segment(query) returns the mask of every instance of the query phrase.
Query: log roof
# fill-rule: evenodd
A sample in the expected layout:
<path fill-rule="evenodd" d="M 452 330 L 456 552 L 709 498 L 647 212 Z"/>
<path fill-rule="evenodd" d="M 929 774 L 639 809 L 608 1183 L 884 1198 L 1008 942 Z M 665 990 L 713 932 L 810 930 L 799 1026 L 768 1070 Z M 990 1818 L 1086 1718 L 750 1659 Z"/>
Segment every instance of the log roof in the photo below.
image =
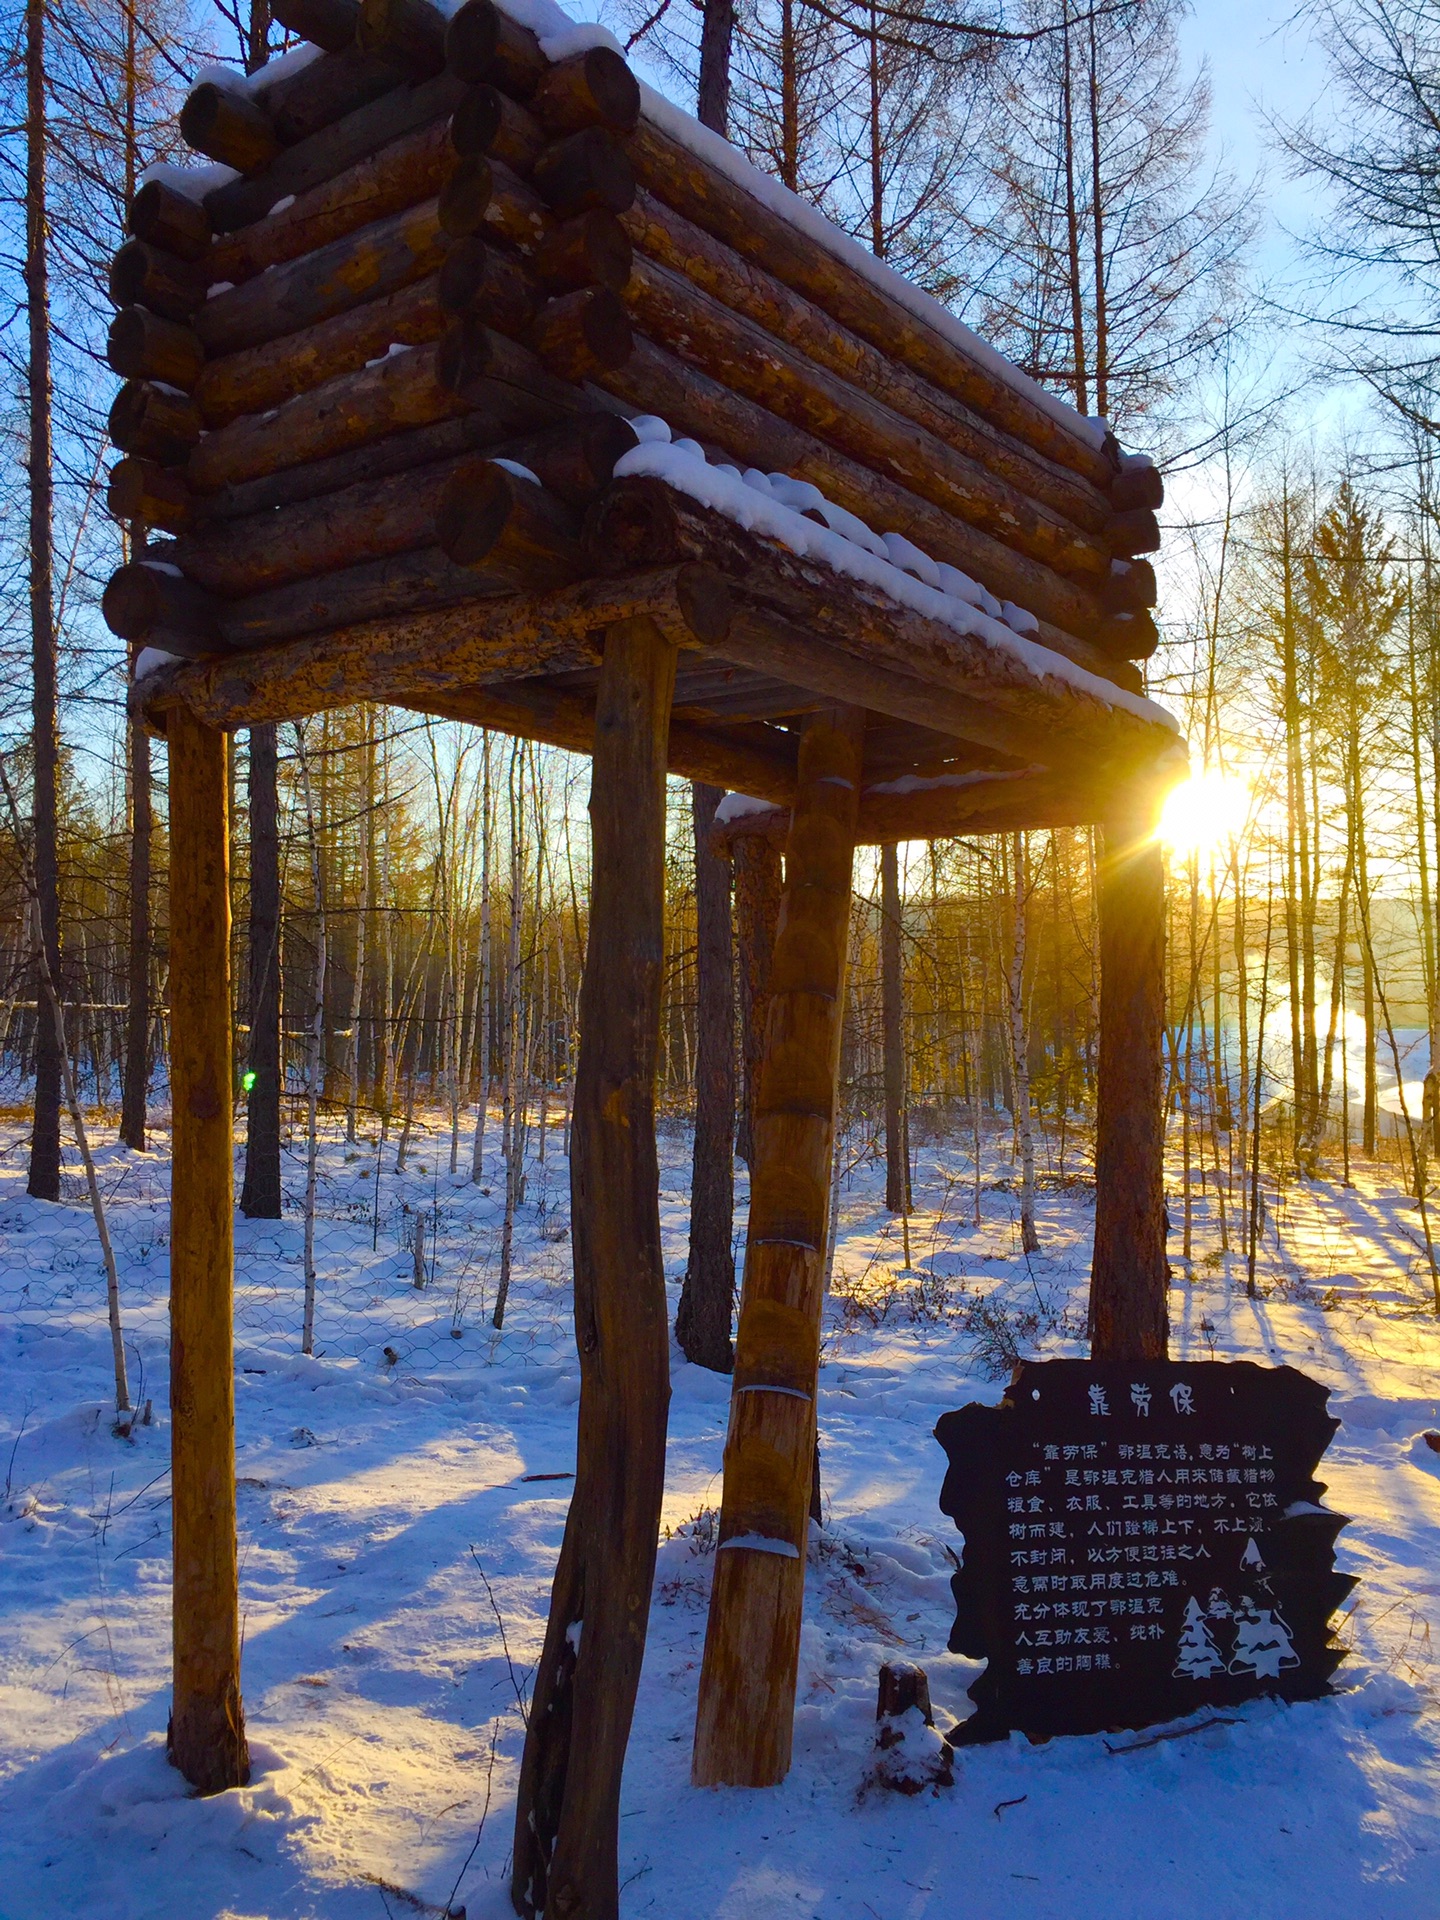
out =
<path fill-rule="evenodd" d="M 599 648 L 608 622 L 648 612 L 681 644 L 670 765 L 783 809 L 793 792 L 797 725 L 804 713 L 842 701 L 868 712 L 862 838 L 1094 820 L 1114 790 L 1179 762 L 1173 724 L 1142 695 L 1134 660 L 1152 650 L 1160 475 L 998 357 L 939 306 L 633 77 L 603 29 L 573 27 L 548 0 L 470 0 L 449 20 L 425 0 L 281 0 L 273 11 L 305 44 L 258 76 L 202 74 L 181 113 L 181 133 L 210 166 L 154 169 L 138 192 L 112 276 L 111 363 L 126 380 L 113 406 L 110 505 L 145 541 L 106 589 L 105 618 L 137 654 L 134 702 L 157 726 L 176 702 L 227 728 L 366 699 L 388 700 L 588 750 Z"/>

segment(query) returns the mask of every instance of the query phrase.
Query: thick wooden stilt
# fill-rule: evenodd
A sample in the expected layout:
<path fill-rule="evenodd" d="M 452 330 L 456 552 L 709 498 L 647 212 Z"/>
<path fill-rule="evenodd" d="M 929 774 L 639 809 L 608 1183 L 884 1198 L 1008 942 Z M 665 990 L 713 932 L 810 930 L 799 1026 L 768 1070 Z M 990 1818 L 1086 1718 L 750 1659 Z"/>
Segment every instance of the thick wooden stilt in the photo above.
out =
<path fill-rule="evenodd" d="M 689 1260 L 675 1319 L 675 1338 L 688 1361 L 728 1374 L 733 1366 L 731 1327 L 734 1287 L 733 1228 L 735 1132 L 735 1015 L 730 862 L 711 845 L 711 830 L 723 790 L 697 782 L 692 789 L 695 834 L 697 1003 L 695 1073 L 697 1095 L 691 1197 Z"/>
<path fill-rule="evenodd" d="M 740 1107 L 736 1152 L 753 1168 L 753 1127 L 754 1101 L 763 1046 L 770 976 L 782 881 L 781 850 L 761 836 L 738 835 L 733 842 L 734 893 L 741 1032 L 742 1036 Z"/>
<path fill-rule="evenodd" d="M 232 1098 L 226 741 L 224 734 L 179 710 L 169 718 L 171 1075 L 173 1114 L 170 1403 L 172 1464 L 174 1688 L 167 1749 L 173 1763 L 204 1794 L 244 1784 L 250 1774 L 241 1698 L 234 1456 Z"/>
<path fill-rule="evenodd" d="M 717 1555 L 701 1681 L 692 1771 L 695 1784 L 765 1786 L 781 1781 L 789 1768 L 807 1546 L 826 1233 L 863 717 L 849 708 L 811 715 L 802 734 L 795 804 L 770 982 L 770 999 L 755 1107 L 752 1194 Z"/>
<path fill-rule="evenodd" d="M 667 736 L 676 651 L 651 619 L 617 622 L 607 634 L 598 692 L 591 795 L 592 881 L 589 936 L 582 985 L 571 1160 L 576 1330 L 581 1376 L 576 1482 L 551 1597 L 549 1620 L 529 1717 L 517 1807 L 511 1892 L 517 1912 L 553 1920 L 613 1920 L 618 1910 L 618 1803 L 623 1763 L 644 1647 L 661 1509 L 669 1389 L 667 1309 L 660 1236 L 654 1106 L 663 965 L 663 875 Z"/>
<path fill-rule="evenodd" d="M 1100 964 L 1099 1064 L 1096 1134 L 1096 1202 L 1090 1310 L 1092 1354 L 1095 1359 L 1134 1361 L 1166 1358 L 1168 1334 L 1168 1273 L 1165 1248 L 1163 1041 L 1165 1018 L 1165 914 L 1163 857 L 1155 832 L 1159 796 L 1138 795 L 1106 824 L 1098 881 Z"/>

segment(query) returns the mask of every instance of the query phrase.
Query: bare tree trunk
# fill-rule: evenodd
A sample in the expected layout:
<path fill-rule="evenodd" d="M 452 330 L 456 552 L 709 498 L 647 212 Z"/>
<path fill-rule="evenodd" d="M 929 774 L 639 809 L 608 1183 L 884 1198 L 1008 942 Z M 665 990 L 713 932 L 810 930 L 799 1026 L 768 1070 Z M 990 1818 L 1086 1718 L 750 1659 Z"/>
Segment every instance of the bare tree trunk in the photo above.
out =
<path fill-rule="evenodd" d="M 1203 1001 L 1200 1014 L 1201 1021 L 1202 1067 L 1206 1077 L 1209 1111 L 1208 1133 L 1215 1176 L 1215 1193 L 1221 1253 L 1229 1251 L 1229 1233 L 1227 1209 L 1227 1183 L 1222 1174 L 1218 1119 L 1219 1092 L 1215 1052 L 1219 1037 L 1218 1033 L 1211 1037 L 1206 1034 Z M 1203 1180 L 1203 1138 L 1201 1155 Z"/>
<path fill-rule="evenodd" d="M 1306 1136 L 1304 1090 L 1306 1083 L 1306 1028 L 1304 1024 L 1304 982 L 1300 960 L 1300 863 L 1294 804 L 1294 780 L 1286 775 L 1286 809 L 1288 830 L 1284 852 L 1284 954 L 1290 987 L 1290 1090 L 1295 1107 L 1289 1122 L 1296 1166 L 1301 1163 Z"/>
<path fill-rule="evenodd" d="M 1075 406 L 1081 414 L 1088 414 L 1089 407 L 1080 252 L 1080 219 L 1078 206 L 1074 128 L 1074 83 L 1069 4 L 1067 0 L 1062 32 L 1063 66 L 1062 124 L 1068 287 L 1071 312 L 1071 343 L 1073 359 L 1072 386 Z"/>
<path fill-rule="evenodd" d="M 1431 792 L 1435 796 L 1431 809 L 1433 894 L 1431 912 L 1437 927 L 1437 943 L 1440 943 L 1440 661 L 1437 657 L 1436 614 L 1434 603 L 1431 564 L 1428 553 L 1424 577 L 1427 644 L 1426 669 L 1426 713 L 1430 754 Z M 1429 1012 L 1429 1055 L 1431 1070 L 1440 1076 L 1440 950 L 1436 950 L 1435 991 Z M 1436 1097 L 1432 1124 L 1432 1150 L 1440 1156 L 1440 1097 Z"/>
<path fill-rule="evenodd" d="M 129 806 L 128 940 L 125 1031 L 119 1140 L 137 1152 L 146 1148 L 147 1099 L 151 1060 L 150 1038 L 151 1006 L 150 988 L 152 931 L 150 894 L 153 827 L 153 806 L 150 737 L 142 724 L 132 717 L 126 725 L 127 783 Z M 136 20 L 133 5 L 124 9 L 124 204 L 128 207 L 134 194 L 138 162 Z M 145 529 L 136 523 L 129 531 L 125 557 L 132 558 L 145 539 Z M 130 649 L 128 663 L 132 679 L 140 648 Z"/>
<path fill-rule="evenodd" d="M 483 1152 L 488 1111 L 493 1045 L 491 996 L 492 878 L 493 822 L 491 768 L 492 741 L 488 733 L 482 743 L 482 798 L 481 909 L 479 970 L 479 1004 L 477 1024 L 478 1092 L 471 1172 L 472 1183 L 479 1184 L 483 1177 Z"/>
<path fill-rule="evenodd" d="M 963 1074 L 963 1091 L 969 1113 L 973 1162 L 972 1171 L 972 1224 L 977 1228 L 982 1224 L 981 1167 L 983 1145 L 980 1112 L 980 1068 L 976 1033 L 970 1017 L 967 977 L 970 955 L 968 936 L 962 949 L 958 971 L 959 1015 L 961 1030 L 961 1062 Z"/>
<path fill-rule="evenodd" d="M 477 1122 L 472 1136 L 470 1176 L 473 1183 L 478 1177 L 476 1154 L 477 1143 L 483 1161 L 484 1113 L 484 1084 L 483 1077 L 484 995 L 486 983 L 482 954 L 478 945 L 472 963 L 466 961 L 470 977 L 470 1007 L 468 1019 L 467 1088 L 473 1091 L 478 1082 L 481 1094 L 477 1103 Z"/>
<path fill-rule="evenodd" d="M 280 1121 L 283 1063 L 280 951 L 281 898 L 277 731 L 274 723 L 250 727 L 248 788 L 250 897 L 247 935 L 249 951 L 249 1059 L 245 1085 L 247 1104 L 246 1143 L 240 1209 L 249 1218 L 281 1218 L 282 1208 Z M 269 62 L 269 0 L 250 0 L 246 33 L 245 71 L 255 74 Z M 234 735 L 227 736 L 227 770 L 233 768 Z"/>
<path fill-rule="evenodd" d="M 280 1137 L 281 1076 L 280 885 L 277 734 L 274 724 L 250 728 L 248 781 L 250 848 L 249 954 L 249 1059 L 247 1081 L 247 1130 L 241 1210 L 249 1218 L 280 1218 L 282 1209 Z"/>
<path fill-rule="evenodd" d="M 1175 1050 L 1177 1063 L 1181 1062 L 1182 1108 L 1183 1222 L 1182 1255 L 1188 1267 L 1193 1257 L 1193 1106 L 1195 1087 L 1194 1060 L 1194 1029 L 1199 991 L 1199 968 L 1200 962 L 1198 856 L 1192 853 L 1188 865 L 1188 893 L 1189 979 L 1184 1017 Z M 1203 1150 L 1202 1146 L 1201 1171 L 1203 1183 Z"/>
<path fill-rule="evenodd" d="M 880 17 L 877 7 L 873 3 L 869 6 L 865 33 L 868 94 L 868 151 L 870 182 L 870 210 L 871 248 L 877 258 L 885 258 L 886 236 L 884 194 L 884 142 L 881 125 L 881 103 L 882 93 Z"/>
<path fill-rule="evenodd" d="M 321 855 L 321 834 L 317 823 L 303 739 L 299 745 L 298 764 L 303 788 L 310 859 L 315 934 L 312 985 L 313 1009 L 307 1043 L 307 1149 L 304 1212 L 303 1265 L 305 1289 L 302 1352 L 313 1353 L 317 1278 L 314 1255 L 318 1172 L 318 1109 L 324 1071 L 325 996 L 328 952 L 326 904 Z"/>
<path fill-rule="evenodd" d="M 734 0 L 705 0 L 701 28 L 700 63 L 697 96 L 697 117 L 702 124 L 725 137 L 728 132 L 731 54 L 735 17 Z"/>
<path fill-rule="evenodd" d="M 1364 1032 L 1363 1147 L 1366 1157 L 1375 1158 L 1378 1142 L 1378 1111 L 1377 1035 L 1374 955 L 1367 942 L 1361 953 Z M 1362 769 L 1358 733 L 1351 737 L 1351 782 L 1356 856 L 1355 875 L 1358 908 L 1362 925 L 1369 919 L 1370 897 Z"/>
<path fill-rule="evenodd" d="M 395 1047 L 399 1009 L 396 997 L 395 915 L 392 896 L 391 839 L 386 828 L 381 841 L 378 865 L 382 947 L 382 992 L 376 1036 L 376 1100 L 380 1111 L 382 1142 L 391 1115 L 396 1087 L 396 1058 Z M 381 773 L 381 789 L 389 794 L 390 764 L 389 737 L 385 739 Z M 377 1169 L 379 1164 L 379 1151 L 377 1147 Z"/>
<path fill-rule="evenodd" d="M 1091 11 L 1088 21 L 1088 92 L 1091 170 L 1091 210 L 1093 245 L 1094 367 L 1095 404 L 1097 414 L 1103 418 L 1109 414 L 1108 367 L 1108 297 L 1105 246 L 1105 205 L 1101 143 L 1102 121 L 1099 80 L 1099 57 L 1095 14 Z"/>
<path fill-rule="evenodd" d="M 424 970 L 424 962 L 429 953 L 423 949 L 420 958 L 422 974 L 417 991 L 419 996 L 419 1020 L 415 1020 L 415 999 L 413 994 L 407 1003 L 400 1050 L 402 1071 L 405 1044 L 414 1028 L 408 1072 L 405 1077 L 405 1094 L 401 1129 L 398 1141 L 394 1169 L 397 1174 L 404 1172 L 409 1152 L 414 1123 L 421 1052 L 427 1016 L 429 992 L 428 970 Z"/>
<path fill-rule="evenodd" d="M 246 59 L 246 71 L 252 73 L 258 71 L 268 63 L 269 55 L 268 37 L 271 18 L 271 11 L 267 0 L 250 0 L 247 34 Z"/>
<path fill-rule="evenodd" d="M 881 962 L 882 1037 L 886 1160 L 886 1208 L 893 1213 L 909 1214 L 912 1204 L 905 1121 L 905 1044 L 901 934 L 901 909 L 897 847 L 892 843 L 881 847 Z"/>
<path fill-rule="evenodd" d="M 367 705 L 361 713 L 366 734 L 362 749 L 364 767 L 361 801 L 360 844 L 358 856 L 360 895 L 357 905 L 354 957 L 348 1019 L 346 1141 L 352 1145 L 355 1140 L 361 1076 L 361 1020 L 368 953 L 368 927 L 371 902 L 372 841 L 375 802 L 373 710 Z"/>
<path fill-rule="evenodd" d="M 1086 1088 L 1093 1094 L 1098 1088 L 1098 1058 L 1101 995 L 1100 980 L 1099 861 L 1096 830 L 1093 826 L 1083 830 L 1090 908 L 1090 922 L 1088 998 L 1089 1022 L 1086 1049 Z"/>
<path fill-rule="evenodd" d="M 125 1054 L 119 1139 L 136 1151 L 145 1151 L 148 1086 L 151 1060 L 150 1045 L 151 1006 L 150 973 L 152 939 L 150 893 L 153 817 L 150 739 L 143 725 L 133 719 L 126 727 L 130 786 L 129 905 Z"/>
<path fill-rule="evenodd" d="M 697 965 L 696 1120 L 694 1136 L 689 1259 L 675 1321 L 675 1336 L 688 1361 L 724 1373 L 732 1370 L 731 1315 L 734 1290 L 733 1229 L 735 1130 L 735 1020 L 729 862 L 711 848 L 710 835 L 723 789 L 696 782 L 692 787 L 696 879 Z"/>
<path fill-rule="evenodd" d="M 796 21 L 797 0 L 781 0 L 781 46 L 780 50 L 781 124 L 780 171 L 782 183 L 792 191 L 798 191 L 799 131 L 799 56 Z"/>
<path fill-rule="evenodd" d="M 57 651 L 53 587 L 53 472 L 47 186 L 46 0 L 27 0 L 25 54 L 26 86 L 26 244 L 24 273 L 28 326 L 28 405 L 29 589 L 33 685 L 32 845 L 35 869 L 37 934 L 51 982 L 63 1001 L 58 868 L 59 745 Z M 58 1202 L 60 1195 L 61 1064 L 56 1026 L 42 1015 L 36 1020 L 36 1083 L 27 1190 L 32 1197 Z M 44 1003 L 39 962 L 35 967 L 37 1007 Z"/>
<path fill-rule="evenodd" d="M 1407 685 L 1411 766 L 1415 803 L 1416 839 L 1419 872 L 1420 926 L 1427 1017 L 1428 1063 L 1427 1083 L 1433 1090 L 1437 1050 L 1437 1028 L 1440 1024 L 1440 983 L 1437 979 L 1436 931 L 1433 896 L 1431 886 L 1428 821 L 1422 742 L 1422 682 L 1418 674 L 1413 583 L 1407 593 Z M 1432 1092 L 1429 1111 L 1423 1116 L 1430 1129 L 1426 1147 L 1433 1143 L 1437 1119 Z"/>
<path fill-rule="evenodd" d="M 1347 841 L 1347 855 L 1336 904 L 1336 940 L 1332 970 L 1330 1001 L 1321 1083 L 1317 1104 L 1316 1139 L 1318 1146 L 1328 1125 L 1333 1083 L 1333 1056 L 1338 1032 L 1344 1047 L 1344 975 L 1348 925 L 1348 903 L 1353 870 L 1353 841 Z M 1347 1133 L 1348 1137 L 1348 1095 L 1347 1091 Z"/>
<path fill-rule="evenodd" d="M 1261 1133 L 1265 1032 L 1268 1008 L 1273 931 L 1273 883 L 1267 894 L 1266 921 L 1257 1027 L 1248 1220 L 1247 1225 L 1247 1296 L 1256 1296 L 1256 1268 L 1261 1216 Z"/>
<path fill-rule="evenodd" d="M 1050 837 L 1053 892 L 1051 922 L 1053 950 L 1052 955 L 1052 988 L 1054 996 L 1054 1048 L 1058 1145 L 1058 1175 L 1063 1191 L 1069 1114 L 1069 1043 L 1068 1020 L 1064 1003 L 1064 956 L 1062 940 L 1061 885 L 1063 872 L 1066 897 L 1073 907 L 1073 886 L 1068 855 L 1069 839 L 1053 830 Z M 1062 846 L 1067 850 L 1062 859 Z"/>
<path fill-rule="evenodd" d="M 1020 1218 L 1022 1250 L 1027 1254 L 1037 1252 L 1040 1244 L 1035 1222 L 1035 1164 L 1028 1053 L 1029 1035 L 1025 998 L 1025 978 L 1029 892 L 1027 835 L 1017 832 L 1012 837 L 1013 882 L 1013 931 L 1008 978 L 1014 1121 L 1021 1165 Z"/>
<path fill-rule="evenodd" d="M 1351 1137 L 1350 1115 L 1351 1101 L 1349 1065 L 1347 1004 L 1348 986 L 1342 949 L 1340 980 L 1341 1080 L 1341 1121 L 1342 1179 L 1345 1187 L 1351 1187 L 1351 1161 L 1350 1157 Z"/>
<path fill-rule="evenodd" d="M 1248 1119 L 1250 1100 L 1249 1003 L 1249 976 L 1247 952 L 1248 928 L 1244 876 L 1238 847 L 1232 842 L 1229 859 L 1235 888 L 1233 916 L 1233 946 L 1236 970 L 1237 1068 L 1237 1094 L 1232 1132 L 1232 1147 L 1239 1160 L 1242 1178 L 1248 1162 Z"/>
<path fill-rule="evenodd" d="M 1282 648 L 1282 702 L 1286 744 L 1287 855 L 1286 930 L 1291 1007 L 1295 1146 L 1297 1159 L 1304 1157 L 1313 1138 L 1316 1106 L 1313 904 L 1304 758 L 1303 721 L 1299 682 L 1293 583 L 1295 560 L 1292 544 L 1292 508 L 1287 485 L 1281 502 Z"/>
<path fill-rule="evenodd" d="M 502 1106 L 502 1141 L 506 1173 L 498 1284 L 492 1323 L 497 1330 L 502 1329 L 511 1277 L 515 1215 L 520 1201 L 521 1170 L 523 1163 L 523 1130 L 518 1109 L 525 1095 L 521 1082 L 520 939 L 524 873 L 521 844 L 521 810 L 517 791 L 522 743 L 516 742 L 512 749 L 509 780 L 510 914 L 505 1005 L 505 1055 Z"/>

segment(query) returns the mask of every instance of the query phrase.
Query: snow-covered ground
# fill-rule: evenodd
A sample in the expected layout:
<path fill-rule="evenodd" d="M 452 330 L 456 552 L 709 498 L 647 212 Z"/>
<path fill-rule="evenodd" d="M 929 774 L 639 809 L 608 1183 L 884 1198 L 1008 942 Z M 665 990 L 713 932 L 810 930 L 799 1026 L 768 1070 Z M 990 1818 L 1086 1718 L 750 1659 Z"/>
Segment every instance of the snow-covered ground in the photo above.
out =
<path fill-rule="evenodd" d="M 104 1148 L 133 1392 L 154 1419 L 115 1437 L 101 1264 L 82 1189 L 60 1209 L 24 1197 L 24 1137 L 13 1123 L 0 1129 L 0 1908 L 5 1920 L 375 1920 L 463 1904 L 469 1916 L 501 1916 L 527 1672 L 536 1654 L 569 1488 L 578 1385 L 569 1320 L 566 1175 L 558 1133 L 530 1177 L 505 1330 L 492 1331 L 501 1188 L 491 1153 L 483 1189 L 448 1176 L 448 1140 L 425 1135 L 402 1177 L 387 1146 L 377 1194 L 375 1145 L 329 1142 L 323 1161 L 316 1358 L 300 1357 L 299 1161 L 285 1222 L 238 1225 L 237 1384 L 245 1691 L 255 1775 L 248 1789 L 196 1801 L 162 1757 L 168 1674 L 167 1156 Z M 1433 1920 L 1440 1907 L 1440 1737 L 1430 1623 L 1440 1606 L 1440 1459 L 1417 1436 L 1440 1423 L 1439 1340 L 1416 1215 L 1383 1183 L 1295 1188 L 1270 1215 L 1257 1300 L 1198 1208 L 1194 1274 L 1172 1294 L 1176 1356 L 1286 1360 L 1325 1380 L 1344 1424 L 1327 1460 L 1332 1503 L 1355 1519 L 1340 1539 L 1340 1565 L 1359 1575 L 1338 1696 L 1292 1709 L 1258 1702 L 1205 1727 L 964 1750 L 952 1788 L 912 1799 L 865 1789 L 879 1662 L 897 1654 L 925 1665 L 942 1724 L 965 1713 L 974 1664 L 946 1654 L 954 1532 L 936 1507 L 944 1462 L 931 1430 L 945 1409 L 998 1395 L 1008 1353 L 1079 1353 L 1091 1207 L 1083 1185 L 1051 1185 L 1041 1197 L 1042 1255 L 1021 1257 L 1002 1139 L 987 1148 L 982 1226 L 971 1226 L 971 1169 L 963 1140 L 921 1147 L 909 1271 L 873 1165 L 852 1171 L 844 1196 L 820 1402 L 826 1523 L 812 1544 L 793 1771 L 780 1790 L 697 1792 L 687 1778 L 728 1386 L 675 1356 L 665 1531 L 621 1824 L 623 1913 L 677 1920 L 991 1920 L 1300 1920 Z M 689 1148 L 677 1132 L 663 1143 L 662 1205 L 671 1282 L 684 1268 Z M 416 1290 L 410 1226 L 426 1212 L 427 1285 Z"/>

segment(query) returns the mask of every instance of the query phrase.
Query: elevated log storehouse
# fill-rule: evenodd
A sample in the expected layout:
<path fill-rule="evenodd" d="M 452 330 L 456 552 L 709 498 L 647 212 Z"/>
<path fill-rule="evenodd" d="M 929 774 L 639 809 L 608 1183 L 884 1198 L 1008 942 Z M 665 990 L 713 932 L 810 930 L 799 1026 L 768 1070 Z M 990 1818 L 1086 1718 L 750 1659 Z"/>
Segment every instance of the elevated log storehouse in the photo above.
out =
<path fill-rule="evenodd" d="M 577 1472 L 528 1727 L 516 1826 L 513 1897 L 522 1914 L 613 1916 L 619 1784 L 645 1639 L 663 1479 L 669 1357 L 652 1108 L 660 1014 L 664 779 L 672 772 L 730 790 L 717 833 L 736 861 L 741 952 L 766 954 L 765 1010 L 745 1042 L 754 1078 L 752 1195 L 720 1532 L 692 1767 L 698 1785 L 777 1783 L 789 1765 L 815 1434 L 815 1393 L 851 868 L 855 846 L 1025 827 L 1100 824 L 1101 1043 L 1093 1319 L 1096 1351 L 1114 1359 L 1162 1356 L 1166 1337 L 1161 1154 L 1162 890 L 1154 812 L 1184 762 L 1170 718 L 1143 697 L 1136 663 L 1153 651 L 1159 473 L 1011 367 L 942 309 L 637 80 L 601 29 L 573 27 L 547 0 L 471 0 L 449 19 L 423 0 L 277 0 L 273 12 L 304 44 L 254 77 L 210 72 L 186 99 L 179 130 L 206 164 L 150 170 L 113 269 L 111 510 L 135 532 L 134 558 L 109 581 L 104 616 L 133 652 L 132 704 L 170 745 L 174 1167 L 172 1387 L 175 1585 L 172 1759 L 205 1792 L 245 1780 L 234 1516 L 226 731 L 364 700 L 388 702 L 593 754 L 593 881 L 573 1130 L 575 1309 L 582 1381 Z"/>

